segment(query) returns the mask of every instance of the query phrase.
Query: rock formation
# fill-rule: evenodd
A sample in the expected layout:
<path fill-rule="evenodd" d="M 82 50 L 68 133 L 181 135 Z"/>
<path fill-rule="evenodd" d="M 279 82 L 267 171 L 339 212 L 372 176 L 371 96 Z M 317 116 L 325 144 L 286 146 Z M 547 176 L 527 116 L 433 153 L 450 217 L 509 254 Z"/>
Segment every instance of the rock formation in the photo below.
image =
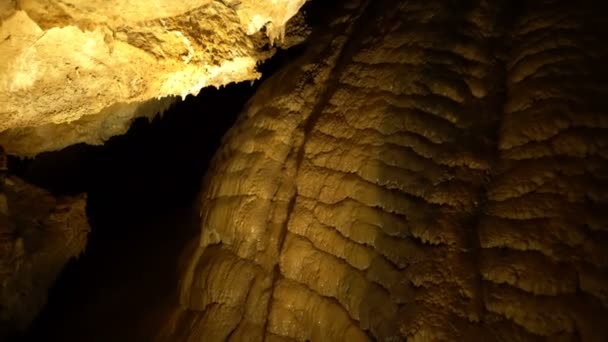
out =
<path fill-rule="evenodd" d="M 175 341 L 517 341 L 604 341 L 608 339 L 607 212 L 608 131 L 606 74 L 606 20 L 591 6 L 562 1 L 528 1 L 519 8 L 509 1 L 359 1 L 348 1 L 343 15 L 315 35 L 306 54 L 264 84 L 228 135 L 210 171 L 203 194 L 201 238 L 182 279 L 181 302 L 158 340 Z"/>
<path fill-rule="evenodd" d="M 89 230 L 85 209 L 86 197 L 83 195 L 70 198 L 55 198 L 48 192 L 26 183 L 18 178 L 5 175 L 6 158 L 0 149 L 0 205 L 0 339 L 17 330 L 22 330 L 27 327 L 46 303 L 47 292 L 64 266 L 71 258 L 76 257 L 84 250 Z"/>

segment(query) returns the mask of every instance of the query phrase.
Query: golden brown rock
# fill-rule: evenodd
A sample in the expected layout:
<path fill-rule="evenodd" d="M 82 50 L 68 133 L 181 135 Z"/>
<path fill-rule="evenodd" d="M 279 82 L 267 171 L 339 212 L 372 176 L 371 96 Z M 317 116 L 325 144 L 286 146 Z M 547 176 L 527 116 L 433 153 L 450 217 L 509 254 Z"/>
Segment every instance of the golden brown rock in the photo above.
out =
<path fill-rule="evenodd" d="M 606 87 L 600 84 L 608 77 L 600 62 L 608 53 L 601 41 L 603 21 L 588 7 L 561 1 L 537 1 L 524 4 L 515 17 L 504 17 L 515 5 L 500 1 L 472 1 L 463 6 L 446 1 L 351 1 L 337 21 L 315 34 L 307 54 L 264 84 L 228 136 L 212 167 L 203 195 L 201 241 L 182 280 L 180 316 L 183 322 L 201 322 L 185 333 L 174 326 L 163 338 L 184 341 L 210 336 L 209 340 L 346 341 L 354 340 L 407 341 L 602 341 L 608 338 L 607 276 L 606 237 L 608 199 L 605 186 L 608 164 L 605 114 Z M 196 305 L 201 288 L 197 279 L 205 279 L 206 305 Z"/>

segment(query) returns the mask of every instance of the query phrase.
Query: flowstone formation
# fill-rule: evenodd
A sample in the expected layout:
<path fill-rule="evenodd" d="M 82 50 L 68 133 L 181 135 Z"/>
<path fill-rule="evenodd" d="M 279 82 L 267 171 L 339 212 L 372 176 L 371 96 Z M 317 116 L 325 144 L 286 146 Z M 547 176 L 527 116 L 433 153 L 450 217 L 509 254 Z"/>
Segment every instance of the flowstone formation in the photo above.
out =
<path fill-rule="evenodd" d="M 180 303 L 158 339 L 165 341 L 608 341 L 608 228 L 608 145 L 606 44 L 606 18 L 592 5 L 560 1 L 525 1 L 517 9 L 512 1 L 488 0 L 461 2 L 443 1 L 355 0 L 347 2 L 342 16 L 312 36 L 304 56 L 275 75 L 261 87 L 228 135 L 209 171 L 203 193 L 201 211 L 201 236 L 182 275 Z"/>
<path fill-rule="evenodd" d="M 101 144 L 111 136 L 124 133 L 135 116 L 151 116 L 167 108 L 175 97 L 198 93 L 201 88 L 257 79 L 256 64 L 272 55 L 264 45 L 282 41 L 288 20 L 296 14 L 306 0 L 257 0 L 227 1 L 211 0 L 180 1 L 166 0 L 149 1 L 116 0 L 112 1 L 84 0 L 4 0 L 0 6 L 0 141 L 9 154 L 29 156 L 45 151 L 55 150 L 77 143 Z"/>

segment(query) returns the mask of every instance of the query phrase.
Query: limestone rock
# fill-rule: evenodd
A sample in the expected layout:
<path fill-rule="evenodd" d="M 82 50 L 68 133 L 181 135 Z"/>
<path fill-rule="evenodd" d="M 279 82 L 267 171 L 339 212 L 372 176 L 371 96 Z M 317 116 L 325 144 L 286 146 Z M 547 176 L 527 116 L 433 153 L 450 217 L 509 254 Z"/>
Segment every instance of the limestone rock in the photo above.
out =
<path fill-rule="evenodd" d="M 100 144 L 109 137 L 124 132 L 134 117 L 155 115 L 170 103 L 170 97 L 197 94 L 204 86 L 219 86 L 234 82 L 257 79 L 256 63 L 269 56 L 260 50 L 260 44 L 254 34 L 264 28 L 270 41 L 281 40 L 288 20 L 297 13 L 306 0 L 240 1 L 200 0 L 190 1 L 145 1 L 117 0 L 112 2 L 93 0 L 79 1 L 33 0 L 5 1 L 0 8 L 0 142 L 10 154 L 31 155 L 81 142 Z"/>

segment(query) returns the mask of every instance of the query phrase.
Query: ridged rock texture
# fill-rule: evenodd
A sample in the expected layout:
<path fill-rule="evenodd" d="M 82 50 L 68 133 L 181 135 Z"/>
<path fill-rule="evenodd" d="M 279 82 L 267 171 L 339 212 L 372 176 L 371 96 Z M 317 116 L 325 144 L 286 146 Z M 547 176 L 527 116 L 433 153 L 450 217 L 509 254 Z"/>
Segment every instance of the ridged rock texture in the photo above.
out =
<path fill-rule="evenodd" d="M 201 238 L 187 259 L 181 282 L 181 303 L 158 338 L 167 341 L 608 341 L 608 114 L 606 15 L 591 2 L 529 1 L 362 0 L 345 3 L 343 15 L 313 34 L 307 52 L 264 84 L 225 139 L 207 176 L 203 193 Z"/>
<path fill-rule="evenodd" d="M 26 183 L 18 178 L 6 175 L 6 159 L 0 147 L 0 339 L 16 331 L 26 329 L 46 303 L 47 292 L 64 266 L 70 259 L 78 256 L 85 248 L 88 233 L 90 229 L 85 211 L 86 199 L 84 195 L 66 198 L 56 198 L 46 191 Z"/>
<path fill-rule="evenodd" d="M 112 136 L 125 133 L 134 117 L 151 116 L 166 109 L 178 95 L 196 94 L 205 86 L 221 86 L 233 82 L 258 79 L 256 64 L 272 55 L 273 51 L 265 46 L 268 42 L 282 41 L 288 20 L 296 14 L 306 0 L 157 0 L 153 1 L 143 0 L 1 0 L 0 6 L 0 143 L 11 155 L 32 156 L 45 151 L 57 150 L 76 143 L 101 144 Z"/>

